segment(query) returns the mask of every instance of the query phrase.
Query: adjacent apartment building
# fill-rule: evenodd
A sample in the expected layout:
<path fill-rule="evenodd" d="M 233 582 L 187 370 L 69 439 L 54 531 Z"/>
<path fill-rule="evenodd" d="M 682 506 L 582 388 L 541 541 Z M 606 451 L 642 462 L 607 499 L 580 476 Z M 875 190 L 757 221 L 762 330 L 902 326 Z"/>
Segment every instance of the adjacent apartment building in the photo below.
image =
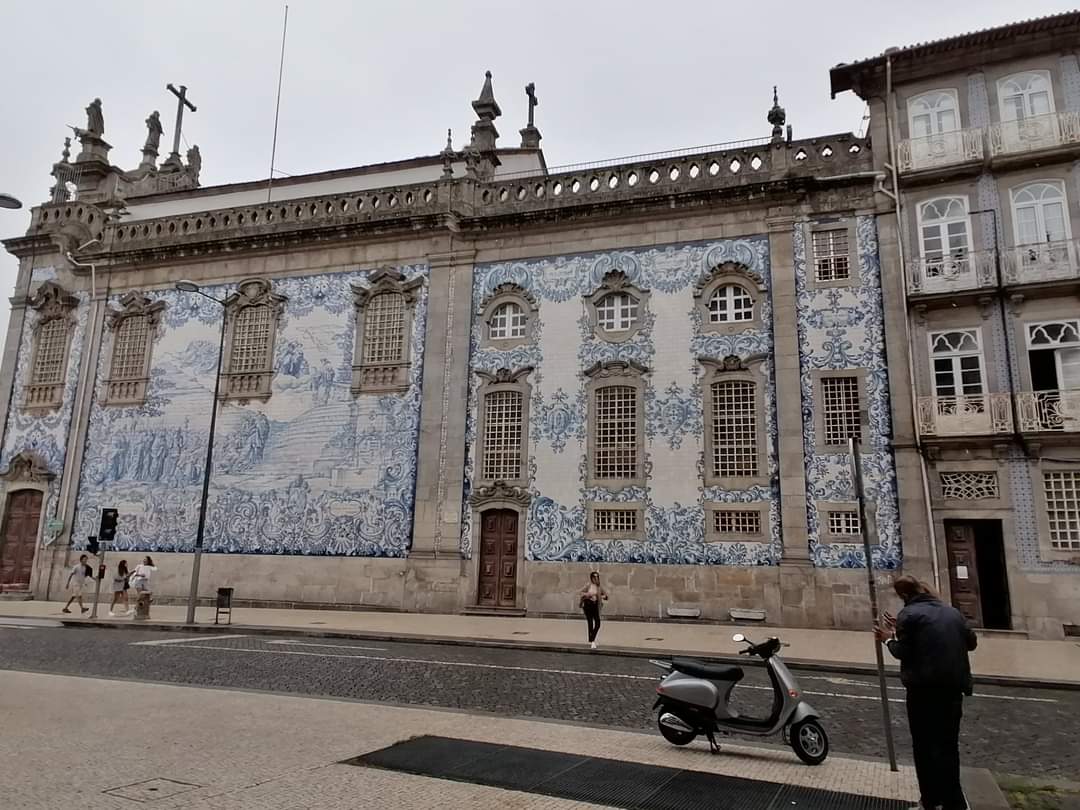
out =
<path fill-rule="evenodd" d="M 903 299 L 918 442 L 926 465 L 937 569 L 954 603 L 980 626 L 1054 636 L 1080 623 L 1080 63 L 1080 14 L 1068 13 L 886 52 L 880 56 L 832 69 L 832 92 L 853 91 L 870 104 L 875 165 L 894 179 L 902 267 L 889 291 Z M 891 367 L 894 386 L 899 385 L 900 367 Z"/>
<path fill-rule="evenodd" d="M 1077 217 L 1078 14 L 1071 14 L 901 51 L 833 70 L 834 91 L 855 89 L 871 103 L 871 132 L 794 139 L 775 95 L 765 138 L 573 166 L 548 168 L 531 113 L 517 146 L 499 145 L 499 108 L 490 74 L 472 106 L 477 118 L 465 145 L 418 158 L 276 180 L 202 187 L 199 149 L 157 162 L 161 125 L 152 115 L 136 169 L 112 164 L 100 100 L 90 104 L 77 157 L 64 148 L 49 201 L 34 208 L 28 233 L 3 243 L 21 262 L 0 376 L 0 589 L 22 596 L 53 597 L 106 506 L 121 512 L 113 560 L 152 552 L 159 568 L 157 599 L 182 599 L 189 586 L 212 409 L 217 412 L 200 595 L 231 586 L 242 603 L 522 614 L 570 614 L 590 570 L 599 569 L 613 592 L 609 611 L 622 616 L 730 618 L 734 609 L 795 626 L 858 627 L 867 623 L 865 529 L 882 582 L 901 569 L 934 581 L 981 624 L 1055 637 L 1080 621 L 1076 438 L 1077 254 L 1069 220 Z M 865 527 L 856 504 L 848 440 L 860 442 L 867 498 Z M 1032 91 L 997 90 L 1030 74 Z"/>

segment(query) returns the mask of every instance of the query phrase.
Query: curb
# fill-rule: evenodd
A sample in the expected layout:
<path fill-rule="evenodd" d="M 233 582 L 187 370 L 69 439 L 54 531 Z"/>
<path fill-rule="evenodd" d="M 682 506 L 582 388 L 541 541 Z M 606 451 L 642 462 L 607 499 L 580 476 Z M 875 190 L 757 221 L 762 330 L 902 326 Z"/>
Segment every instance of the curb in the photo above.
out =
<path fill-rule="evenodd" d="M 585 644 L 517 641 L 420 634 L 397 634 L 379 631 L 354 631 L 237 624 L 216 625 L 210 624 L 188 625 L 180 622 L 118 621 L 59 618 L 59 622 L 65 627 L 128 630 L 138 629 L 162 632 L 219 633 L 360 640 L 564 653 L 584 653 L 617 657 L 645 659 L 680 657 L 692 657 L 726 664 L 757 665 L 742 655 L 705 655 L 696 650 L 660 650 L 630 647 L 608 647 L 594 652 Z M 976 685 L 1073 691 L 1080 691 L 1080 682 L 995 675 L 978 675 L 974 679 Z M 789 668 L 807 672 L 822 672 L 869 676 L 877 676 L 877 669 L 871 665 L 784 657 L 784 661 Z M 900 674 L 896 668 L 886 668 L 887 677 L 898 679 Z"/>

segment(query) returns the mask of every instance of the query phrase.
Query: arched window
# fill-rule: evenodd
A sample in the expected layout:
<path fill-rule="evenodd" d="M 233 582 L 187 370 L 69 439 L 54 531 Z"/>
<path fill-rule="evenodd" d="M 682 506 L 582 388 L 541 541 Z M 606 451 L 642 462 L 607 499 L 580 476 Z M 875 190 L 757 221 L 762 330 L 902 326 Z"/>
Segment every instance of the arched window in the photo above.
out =
<path fill-rule="evenodd" d="M 501 340 L 518 339 L 526 337 L 527 331 L 527 316 L 521 305 L 513 301 L 508 301 L 496 307 L 488 323 L 488 337 L 492 340 Z"/>
<path fill-rule="evenodd" d="M 949 90 L 936 90 L 919 95 L 908 102 L 908 109 L 911 138 L 923 138 L 959 130 L 959 117 L 956 90 Z"/>
<path fill-rule="evenodd" d="M 1012 201 L 1015 235 L 1017 245 L 1029 245 L 1050 242 L 1062 242 L 1071 238 L 1064 184 L 1058 181 L 1031 183 L 1012 190 Z"/>
<path fill-rule="evenodd" d="M 165 301 L 155 301 L 139 292 L 131 291 L 121 296 L 119 309 L 109 309 L 107 316 L 107 323 L 112 332 L 112 345 L 105 397 L 105 403 L 126 405 L 142 403 L 145 399 L 150 372 L 151 357 L 155 332 L 165 305 Z"/>
<path fill-rule="evenodd" d="M 406 391 L 410 383 L 410 348 L 413 322 L 412 314 L 423 279 L 419 277 L 408 281 L 396 270 L 378 269 L 368 277 L 368 285 L 352 285 L 356 315 L 356 333 L 354 346 L 351 391 L 355 393 L 388 393 Z"/>
<path fill-rule="evenodd" d="M 998 81 L 998 90 L 1002 121 L 1021 121 L 1027 118 L 1048 115 L 1054 112 L 1054 104 L 1050 76 L 1048 71 L 1031 71 L 1006 77 Z"/>
<path fill-rule="evenodd" d="M 79 301 L 52 281 L 42 284 L 28 301 L 29 306 L 36 311 L 37 320 L 33 327 L 32 350 L 28 376 L 24 383 L 24 407 L 32 409 L 50 409 L 59 406 L 63 401 L 71 336 L 75 326 L 73 316 Z"/>
<path fill-rule="evenodd" d="M 737 284 L 725 284 L 715 289 L 708 301 L 709 319 L 711 323 L 723 323 L 749 321 L 753 319 L 754 302 L 749 292 L 743 287 Z"/>
<path fill-rule="evenodd" d="M 225 363 L 222 372 L 222 396 L 241 400 L 254 399 L 264 400 L 270 397 L 273 371 L 274 344 L 278 321 L 284 309 L 286 297 L 273 292 L 270 282 L 262 279 L 251 279 L 241 283 L 236 292 L 226 299 L 226 332 Z"/>
<path fill-rule="evenodd" d="M 966 197 L 948 197 L 930 200 L 919 205 L 920 252 L 926 266 L 927 276 L 954 274 L 967 270 L 967 256 L 971 247 L 969 217 Z"/>
<path fill-rule="evenodd" d="M 590 295 L 584 297 L 590 324 L 597 338 L 612 342 L 622 342 L 633 338 L 643 326 L 649 292 L 635 286 L 627 275 L 614 269 L 605 275 L 599 287 Z"/>
<path fill-rule="evenodd" d="M 598 328 L 606 332 L 622 332 L 630 330 L 636 325 L 638 317 L 638 302 L 635 297 L 625 292 L 608 293 L 597 302 L 596 307 Z"/>

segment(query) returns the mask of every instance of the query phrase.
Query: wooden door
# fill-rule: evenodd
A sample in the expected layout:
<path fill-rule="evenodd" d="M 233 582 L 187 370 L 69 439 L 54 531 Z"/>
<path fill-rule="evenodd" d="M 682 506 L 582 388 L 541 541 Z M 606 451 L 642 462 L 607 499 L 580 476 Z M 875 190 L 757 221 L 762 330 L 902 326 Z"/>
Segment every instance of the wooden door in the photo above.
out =
<path fill-rule="evenodd" d="M 29 588 L 42 504 L 42 493 L 35 490 L 21 490 L 11 494 L 8 498 L 0 540 L 0 590 L 21 590 Z"/>
<path fill-rule="evenodd" d="M 488 510 L 481 515 L 480 567 L 478 605 L 493 607 L 514 607 L 516 603 L 516 573 L 518 553 L 518 514 L 511 510 Z"/>
<path fill-rule="evenodd" d="M 983 621 L 976 552 L 976 538 L 975 527 L 970 523 L 946 521 L 946 540 L 952 603 L 964 616 L 976 626 L 983 627 Z"/>

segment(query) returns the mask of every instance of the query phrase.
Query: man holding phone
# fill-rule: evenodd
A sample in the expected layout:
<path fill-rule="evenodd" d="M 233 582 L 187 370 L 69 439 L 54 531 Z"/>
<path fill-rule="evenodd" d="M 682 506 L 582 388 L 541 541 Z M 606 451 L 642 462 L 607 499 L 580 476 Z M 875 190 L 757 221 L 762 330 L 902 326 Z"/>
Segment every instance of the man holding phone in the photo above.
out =
<path fill-rule="evenodd" d="M 896 618 L 885 612 L 874 633 L 901 663 L 901 678 L 907 690 L 906 702 L 916 770 L 921 795 L 919 807 L 925 810 L 965 810 L 968 806 L 960 784 L 959 737 L 963 696 L 972 694 L 973 686 L 968 653 L 977 647 L 977 637 L 962 614 L 951 606 L 945 604 L 923 583 L 911 576 L 902 576 L 895 581 L 894 589 L 905 605 Z"/>

